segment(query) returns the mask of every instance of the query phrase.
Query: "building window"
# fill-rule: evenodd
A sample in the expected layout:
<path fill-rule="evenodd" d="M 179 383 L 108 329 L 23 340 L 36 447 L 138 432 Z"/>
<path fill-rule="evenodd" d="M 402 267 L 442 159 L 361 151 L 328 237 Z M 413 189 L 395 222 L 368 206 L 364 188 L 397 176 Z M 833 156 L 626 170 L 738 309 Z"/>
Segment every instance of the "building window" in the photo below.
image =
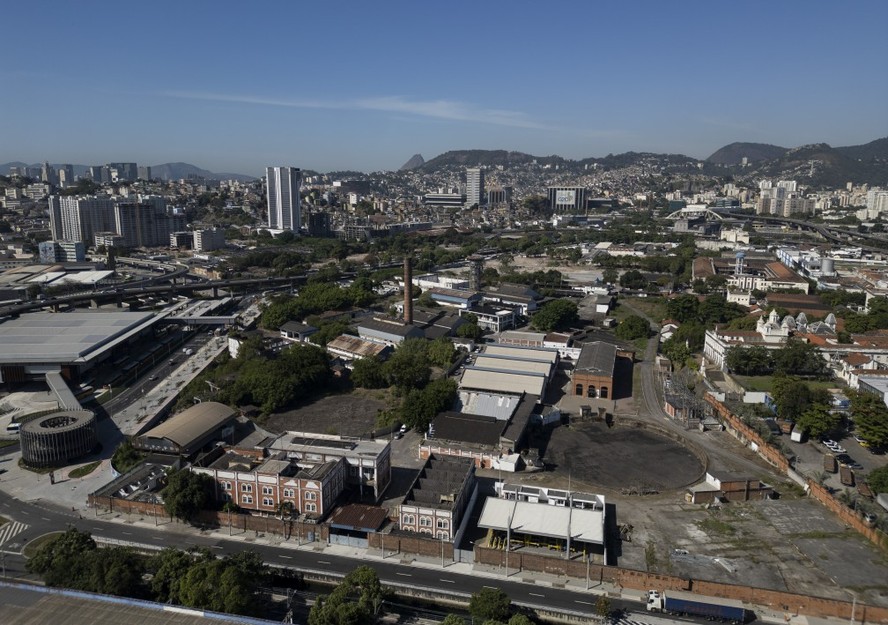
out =
<path fill-rule="evenodd" d="M 316 512 L 317 508 L 316 504 L 312 503 L 306 503 L 305 508 L 306 512 Z"/>
<path fill-rule="evenodd" d="M 274 504 L 273 499 L 268 497 L 264 497 L 263 500 L 263 505 L 266 506 L 273 506 Z"/>
<path fill-rule="evenodd" d="M 305 499 L 308 500 L 312 501 L 317 500 L 317 493 L 313 492 L 306 492 L 305 495 Z"/>
<path fill-rule="evenodd" d="M 588 387 L 587 394 L 588 398 L 592 398 L 596 397 L 596 393 L 595 386 L 593 385 L 589 385 Z"/>
<path fill-rule="evenodd" d="M 231 489 L 231 483 L 229 482 L 223 482 L 222 485 L 223 490 L 230 491 Z"/>
<path fill-rule="evenodd" d="M 253 492 L 252 491 L 252 485 L 250 484 L 242 484 L 241 487 L 242 492 L 249 493 Z"/>
<path fill-rule="evenodd" d="M 608 387 L 602 386 L 599 393 L 600 394 L 600 398 L 605 399 L 609 398 L 608 397 Z"/>
<path fill-rule="evenodd" d="M 408 525 L 412 525 L 415 523 L 415 519 L 414 515 L 409 514 L 405 514 L 404 516 L 403 514 L 403 525 L 407 526 Z"/>
<path fill-rule="evenodd" d="M 577 384 L 575 389 L 575 393 L 578 397 L 583 395 L 583 385 L 581 384 Z"/>
<path fill-rule="evenodd" d="M 243 504 L 252 504 L 253 500 L 251 495 L 243 495 L 241 500 Z"/>
<path fill-rule="evenodd" d="M 445 519 L 438 519 L 436 525 L 438 529 L 448 529 L 449 525 L 448 521 Z"/>
<path fill-rule="evenodd" d="M 430 527 L 432 524 L 431 518 L 425 516 L 421 516 L 419 520 L 420 526 L 426 527 Z"/>
<path fill-rule="evenodd" d="M 294 496 L 294 490 L 292 489 L 284 489 L 283 492 L 283 496 L 287 498 L 293 498 Z"/>
<path fill-rule="evenodd" d="M 263 486 L 263 494 L 268 495 L 274 494 L 273 493 L 273 488 L 269 486 Z"/>
<path fill-rule="evenodd" d="M 438 531 L 437 534 L 437 538 L 442 539 L 448 539 L 449 537 L 446 531 Z"/>

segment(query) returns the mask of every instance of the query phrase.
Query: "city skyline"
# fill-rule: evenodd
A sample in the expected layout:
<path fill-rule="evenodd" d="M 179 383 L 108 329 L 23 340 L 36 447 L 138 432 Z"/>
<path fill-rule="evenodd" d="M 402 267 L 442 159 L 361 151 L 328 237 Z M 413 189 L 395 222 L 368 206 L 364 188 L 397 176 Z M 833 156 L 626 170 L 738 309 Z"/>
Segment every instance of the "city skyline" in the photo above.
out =
<path fill-rule="evenodd" d="M 631 151 L 670 152 L 701 158 L 736 140 L 791 146 L 823 141 L 835 146 L 861 144 L 888 135 L 888 77 L 884 71 L 888 45 L 880 30 L 888 18 L 888 6 L 882 2 L 746 4 L 742 13 L 700 1 L 673 6 L 639 1 L 625 7 L 564 2 L 547 5 L 545 13 L 529 2 L 504 6 L 456 4 L 448 13 L 400 2 L 380 7 L 346 2 L 303 7 L 274 2 L 249 15 L 233 3 L 215 3 L 212 8 L 161 2 L 149 13 L 106 3 L 92 4 L 88 13 L 75 5 L 58 5 L 41 13 L 40 46 L 29 29 L 10 28 L 7 63 L 0 73 L 9 92 L 0 110 L 6 123 L 0 161 L 100 163 L 122 160 L 148 165 L 183 160 L 214 171 L 261 175 L 271 162 L 315 170 L 395 170 L 416 152 L 430 158 L 452 149 L 502 149 L 579 158 Z M 13 5 L 6 13 L 10 25 L 34 19 L 32 5 Z M 464 30 L 469 9 L 479 32 L 474 38 Z"/>

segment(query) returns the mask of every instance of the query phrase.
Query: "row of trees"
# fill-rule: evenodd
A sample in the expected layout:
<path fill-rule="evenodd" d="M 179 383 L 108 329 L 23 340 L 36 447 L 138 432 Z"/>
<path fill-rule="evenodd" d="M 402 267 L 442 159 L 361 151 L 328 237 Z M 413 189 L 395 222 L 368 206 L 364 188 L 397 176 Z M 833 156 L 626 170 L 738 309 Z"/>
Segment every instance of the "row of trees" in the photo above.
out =
<path fill-rule="evenodd" d="M 260 318 L 260 324 L 266 329 L 277 330 L 287 321 L 305 319 L 307 316 L 333 310 L 340 310 L 344 308 L 369 306 L 376 301 L 377 297 L 373 290 L 374 284 L 368 277 L 356 278 L 349 287 L 345 288 L 330 282 L 311 282 L 301 289 L 298 296 L 280 296 L 273 299 L 264 309 Z"/>
<path fill-rule="evenodd" d="M 783 374 L 819 378 L 829 377 L 828 364 L 815 345 L 791 338 L 780 349 L 770 350 L 761 345 L 743 346 L 738 345 L 727 349 L 725 353 L 725 363 L 732 372 L 747 375 Z"/>
<path fill-rule="evenodd" d="M 145 556 L 125 547 L 109 547 L 100 549 L 89 533 L 70 528 L 63 533 L 43 544 L 27 564 L 28 571 L 41 576 L 47 585 L 91 592 L 144 599 L 194 608 L 235 614 L 260 616 L 263 612 L 257 589 L 269 578 L 269 570 L 256 553 L 245 551 L 218 560 L 207 548 L 185 552 L 169 548 L 153 556 Z M 149 582 L 145 581 L 145 573 L 154 573 Z"/>
<path fill-rule="evenodd" d="M 707 327 L 729 322 L 734 319 L 747 316 L 745 310 L 739 305 L 727 302 L 723 295 L 711 295 L 700 301 L 697 296 L 689 294 L 682 294 L 667 301 L 667 317 L 682 323 L 692 321 L 701 323 Z"/>

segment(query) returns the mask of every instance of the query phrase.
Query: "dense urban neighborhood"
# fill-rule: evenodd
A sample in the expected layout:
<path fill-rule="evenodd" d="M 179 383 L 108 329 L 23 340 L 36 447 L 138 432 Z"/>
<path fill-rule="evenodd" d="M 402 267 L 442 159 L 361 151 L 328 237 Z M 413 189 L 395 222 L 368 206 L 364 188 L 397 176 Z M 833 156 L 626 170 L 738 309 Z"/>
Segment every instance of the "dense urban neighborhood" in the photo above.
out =
<path fill-rule="evenodd" d="M 501 151 L 453 151 L 426 162 L 418 154 L 397 172 L 319 172 L 271 165 L 262 178 L 216 174 L 183 164 L 0 165 L 0 492 L 0 545 L 4 574 L 72 590 L 129 597 L 134 612 L 158 604 L 314 625 L 382 621 L 524 623 L 607 618 L 658 624 L 656 611 L 736 621 L 888 620 L 888 311 L 888 138 L 862 146 L 781 148 L 734 143 L 703 161 L 677 155 L 631 153 L 579 161 Z M 55 608 L 85 600 L 62 593 Z"/>

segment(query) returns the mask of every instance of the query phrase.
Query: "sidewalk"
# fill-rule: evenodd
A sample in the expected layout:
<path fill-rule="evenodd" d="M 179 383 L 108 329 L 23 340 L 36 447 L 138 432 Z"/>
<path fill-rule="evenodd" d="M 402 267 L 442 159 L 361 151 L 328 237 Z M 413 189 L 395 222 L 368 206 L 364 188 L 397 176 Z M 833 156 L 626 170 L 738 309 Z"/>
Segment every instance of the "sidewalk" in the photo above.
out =
<path fill-rule="evenodd" d="M 112 517 L 107 514 L 100 519 L 163 531 L 170 531 L 182 534 L 196 534 L 213 539 L 242 542 L 245 546 L 257 544 L 295 551 L 311 551 L 319 555 L 327 554 L 364 561 L 388 562 L 431 570 L 493 580 L 506 578 L 504 570 L 500 567 L 462 562 L 446 561 L 443 568 L 440 559 L 425 556 L 388 552 L 383 556 L 381 549 L 364 549 L 318 541 L 299 544 L 295 538 L 286 540 L 277 535 L 241 530 L 229 535 L 226 527 L 200 531 L 191 526 L 178 522 L 165 521 L 155 526 L 152 520 L 134 515 L 116 514 Z M 633 621 L 655 625 L 668 625 L 675 622 L 665 616 L 645 612 L 642 590 L 624 589 L 608 582 L 600 583 L 596 580 L 586 580 L 529 571 L 510 570 L 508 581 L 589 593 L 591 602 L 601 595 L 636 603 L 636 607 L 630 608 Z M 835 625 L 837 621 L 807 618 L 768 610 L 762 607 L 755 607 L 754 611 L 759 621 L 777 624 L 783 623 L 821 625 Z"/>

